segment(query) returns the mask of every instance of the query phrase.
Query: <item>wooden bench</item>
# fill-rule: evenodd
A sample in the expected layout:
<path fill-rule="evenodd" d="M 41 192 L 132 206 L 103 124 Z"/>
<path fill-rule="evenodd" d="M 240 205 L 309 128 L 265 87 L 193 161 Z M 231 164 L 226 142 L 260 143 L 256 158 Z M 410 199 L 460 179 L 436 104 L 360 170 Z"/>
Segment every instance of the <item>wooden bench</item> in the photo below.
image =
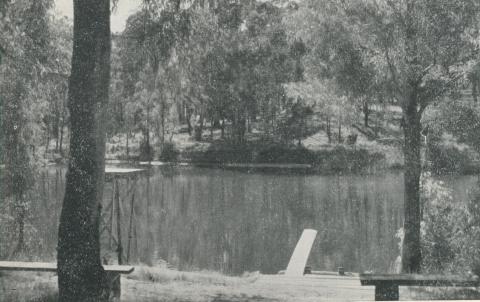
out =
<path fill-rule="evenodd" d="M 46 272 L 57 272 L 57 263 L 33 262 L 20 262 L 4 261 L 0 261 L 0 271 L 23 271 Z M 111 290 L 114 297 L 119 299 L 121 294 L 120 274 L 129 274 L 134 271 L 134 266 L 118 265 L 103 265 L 104 269 L 106 273 L 111 286 Z"/>
<path fill-rule="evenodd" d="M 466 277 L 455 275 L 432 275 L 410 274 L 361 274 L 359 275 L 362 286 L 375 286 L 375 301 L 399 301 L 399 286 L 442 286 L 449 287 L 447 286 L 466 287 L 477 287 L 480 285 L 478 276 Z"/>

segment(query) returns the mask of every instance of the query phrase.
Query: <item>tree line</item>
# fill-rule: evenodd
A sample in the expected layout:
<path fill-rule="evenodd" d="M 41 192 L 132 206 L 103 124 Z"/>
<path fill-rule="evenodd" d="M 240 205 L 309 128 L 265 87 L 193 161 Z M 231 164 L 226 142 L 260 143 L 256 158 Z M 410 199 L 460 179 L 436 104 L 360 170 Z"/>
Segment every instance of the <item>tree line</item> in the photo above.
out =
<path fill-rule="evenodd" d="M 389 103 L 401 107 L 405 169 L 405 215 L 401 270 L 408 273 L 419 272 L 421 263 L 420 232 L 421 213 L 420 192 L 422 117 L 428 108 L 455 96 L 467 85 L 476 99 L 478 91 L 478 22 L 480 4 L 473 0 L 367 0 L 363 1 L 307 0 L 279 7 L 268 2 L 244 1 L 194 1 L 189 6 L 179 0 L 165 1 L 143 1 L 142 10 L 129 17 L 124 33 L 112 38 L 110 25 L 110 0 L 74 0 L 74 31 L 62 20 L 54 19 L 49 11 L 53 4 L 50 0 L 33 1 L 20 0 L 13 2 L 1 1 L 0 36 L 1 65 L 2 151 L 5 167 L 5 195 L 14 206 L 21 235 L 28 189 L 30 185 L 36 147 L 44 142 L 56 138 L 56 148 L 61 152 L 68 124 L 69 158 L 65 197 L 59 227 L 58 259 L 60 299 L 64 301 L 100 300 L 105 290 L 105 276 L 100 262 L 98 230 L 103 189 L 106 136 L 119 131 L 126 135 L 127 144 L 131 132 L 140 131 L 143 137 L 142 147 L 146 155 L 151 153 L 151 131 L 163 147 L 180 124 L 185 123 L 193 136 L 200 141 L 207 122 L 236 144 L 243 144 L 252 124 L 256 123 L 266 137 L 301 138 L 304 128 L 301 121 L 313 108 L 310 101 L 321 108 L 328 138 L 332 136 L 332 115 L 338 123 L 338 140 L 341 136 L 342 121 L 354 109 L 362 113 L 364 126 L 368 127 L 372 103 Z M 289 99 L 288 94 L 292 90 L 300 93 L 296 100 Z M 19 251 L 23 244 L 19 239 Z"/>

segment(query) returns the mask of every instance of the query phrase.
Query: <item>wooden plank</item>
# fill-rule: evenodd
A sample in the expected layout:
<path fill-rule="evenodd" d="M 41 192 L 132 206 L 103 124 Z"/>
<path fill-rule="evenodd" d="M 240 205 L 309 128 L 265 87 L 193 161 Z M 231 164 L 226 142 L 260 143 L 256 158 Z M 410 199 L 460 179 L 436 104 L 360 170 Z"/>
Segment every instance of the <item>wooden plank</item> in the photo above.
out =
<path fill-rule="evenodd" d="M 317 231 L 312 229 L 305 229 L 302 234 L 293 252 L 285 272 L 285 276 L 303 276 L 305 267 L 314 241 L 317 235 Z"/>
<path fill-rule="evenodd" d="M 57 272 L 57 264 L 48 262 L 24 262 L 4 261 L 0 261 L 0 270 L 9 271 L 32 271 L 53 272 Z M 116 265 L 104 265 L 105 272 L 106 271 L 121 274 L 128 274 L 134 271 L 134 266 Z"/>
<path fill-rule="evenodd" d="M 259 164 L 251 163 L 227 163 L 229 164 L 224 164 L 224 167 L 231 168 L 251 168 L 255 169 L 255 168 L 259 169 L 263 168 L 294 169 L 308 169 L 312 168 L 312 165 L 308 164 L 283 164 L 257 163 Z"/>
<path fill-rule="evenodd" d="M 479 280 L 477 276 L 467 277 L 459 275 L 433 275 L 411 274 L 360 274 L 359 276 L 362 285 L 380 285 L 388 283 L 403 286 L 449 286 L 453 285 L 469 287 L 479 285 Z"/>
<path fill-rule="evenodd" d="M 349 272 L 345 272 L 344 275 L 340 275 L 338 272 L 332 271 L 324 271 L 312 270 L 310 274 L 310 275 L 335 276 L 339 276 L 343 278 L 344 276 L 357 277 L 358 277 L 358 273 Z M 285 274 L 285 270 L 281 270 L 276 274 L 280 275 L 284 275 Z"/>
<path fill-rule="evenodd" d="M 57 267 L 56 263 L 34 262 L 24 262 L 4 261 L 0 261 L 0 270 L 19 271 L 38 271 L 51 272 L 55 272 L 57 271 Z"/>
<path fill-rule="evenodd" d="M 134 271 L 134 267 L 133 266 L 119 265 L 103 265 L 105 271 L 109 272 L 113 272 L 121 274 L 129 274 Z"/>

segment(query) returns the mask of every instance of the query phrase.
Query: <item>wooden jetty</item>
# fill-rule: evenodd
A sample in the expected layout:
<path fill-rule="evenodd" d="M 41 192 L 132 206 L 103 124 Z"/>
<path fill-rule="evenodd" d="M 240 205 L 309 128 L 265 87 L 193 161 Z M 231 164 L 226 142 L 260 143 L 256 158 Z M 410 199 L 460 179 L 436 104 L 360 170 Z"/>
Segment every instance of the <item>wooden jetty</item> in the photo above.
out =
<path fill-rule="evenodd" d="M 261 275 L 251 286 L 263 289 L 270 288 L 274 291 L 277 291 L 280 297 L 284 297 L 288 301 L 304 301 L 303 298 L 307 301 L 374 301 L 374 292 L 373 288 L 361 286 L 358 276 L 342 276 L 330 274 L 328 275 L 305 275 L 301 278 L 284 275 Z"/>
<path fill-rule="evenodd" d="M 143 174 L 146 170 L 142 169 L 130 168 L 106 167 L 105 172 L 106 181 L 112 183 L 112 200 L 104 206 L 102 216 L 103 226 L 101 229 L 101 233 L 107 232 L 109 240 L 109 245 L 111 249 L 115 244 L 118 260 L 118 264 L 128 263 L 130 259 L 132 239 L 137 236 L 133 236 L 136 232 L 135 211 L 134 207 L 135 199 L 135 192 L 139 176 Z M 126 217 L 128 222 L 128 238 L 125 254 L 124 251 L 122 232 L 122 217 Z M 129 197 L 130 199 L 130 208 L 126 215 L 123 209 Z M 121 196 L 120 187 L 123 187 L 125 194 Z M 120 182 L 125 182 L 122 186 Z"/>

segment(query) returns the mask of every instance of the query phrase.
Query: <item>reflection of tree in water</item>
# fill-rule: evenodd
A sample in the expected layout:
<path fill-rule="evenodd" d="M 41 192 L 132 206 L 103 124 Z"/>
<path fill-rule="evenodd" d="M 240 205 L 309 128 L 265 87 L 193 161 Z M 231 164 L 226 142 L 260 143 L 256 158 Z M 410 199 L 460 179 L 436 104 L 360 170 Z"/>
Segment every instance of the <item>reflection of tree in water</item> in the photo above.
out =
<path fill-rule="evenodd" d="M 135 212 L 137 216 L 137 228 L 131 257 L 132 261 L 158 265 L 165 260 L 181 269 L 211 269 L 233 274 L 259 270 L 266 273 L 274 273 L 285 268 L 303 228 L 315 228 L 318 233 L 309 261 L 313 268 L 334 270 L 341 264 L 348 270 L 358 271 L 369 270 L 386 271 L 397 255 L 397 241 L 394 236 L 402 221 L 403 198 L 400 174 L 388 174 L 381 176 L 359 176 L 279 175 L 184 167 L 175 167 L 152 168 L 150 175 L 140 180 L 136 192 Z M 40 259 L 52 260 L 55 256 L 57 222 L 64 188 L 64 169 L 51 169 L 38 183 L 39 202 L 34 210 L 38 214 L 33 223 L 38 227 L 38 234 L 45 244 L 39 248 Z M 105 200 L 111 199 L 111 188 L 106 185 Z M 125 211 L 129 211 L 129 206 L 125 205 Z"/>

